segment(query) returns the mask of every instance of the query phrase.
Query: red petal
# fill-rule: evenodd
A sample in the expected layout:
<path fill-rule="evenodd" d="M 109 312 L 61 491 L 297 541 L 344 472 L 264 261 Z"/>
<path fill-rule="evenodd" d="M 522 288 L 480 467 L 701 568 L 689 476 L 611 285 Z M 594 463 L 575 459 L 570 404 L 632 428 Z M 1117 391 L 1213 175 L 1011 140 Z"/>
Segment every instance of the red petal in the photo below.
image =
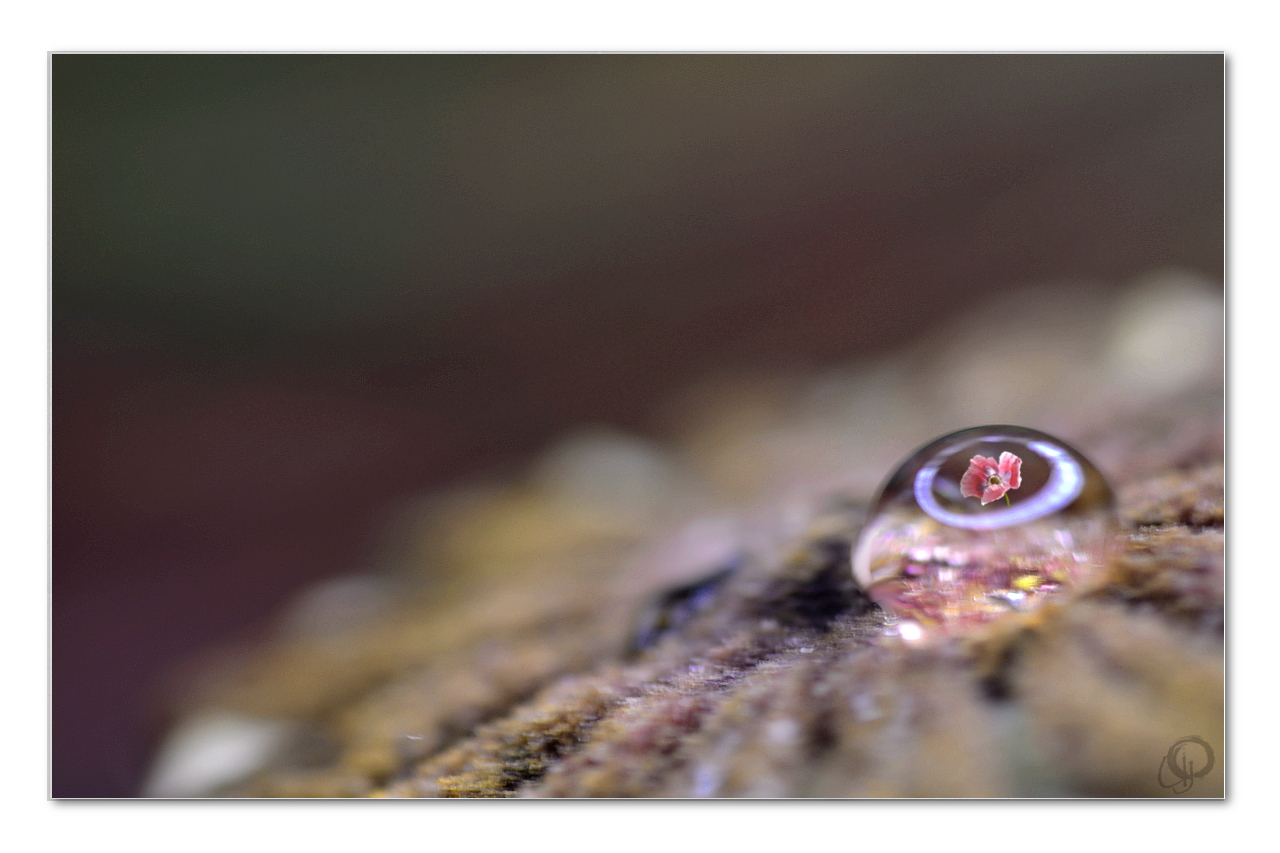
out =
<path fill-rule="evenodd" d="M 998 499 L 1003 496 L 1008 489 L 1008 485 L 1000 484 L 989 486 L 983 493 L 981 499 L 982 504 L 985 505 L 990 502 Z"/>
<path fill-rule="evenodd" d="M 987 467 L 996 468 L 996 460 L 978 455 L 972 458 L 968 469 L 962 477 L 960 483 L 962 497 L 978 498 L 982 496 L 987 477 Z"/>
<path fill-rule="evenodd" d="M 1023 461 L 1017 456 L 1007 451 L 1001 453 L 999 464 L 999 473 L 1009 489 L 1020 488 L 1021 480 L 1020 468 Z"/>

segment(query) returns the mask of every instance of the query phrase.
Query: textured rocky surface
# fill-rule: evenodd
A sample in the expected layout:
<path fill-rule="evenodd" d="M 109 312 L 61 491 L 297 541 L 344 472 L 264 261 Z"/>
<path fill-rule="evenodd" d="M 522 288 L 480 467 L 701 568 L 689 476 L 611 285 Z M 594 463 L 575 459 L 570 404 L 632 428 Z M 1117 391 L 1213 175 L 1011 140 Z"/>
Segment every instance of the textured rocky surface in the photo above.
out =
<path fill-rule="evenodd" d="M 568 438 L 516 478 L 431 497 L 405 513 L 384 571 L 320 586 L 292 608 L 266 640 L 221 651 L 196 668 L 175 705 L 176 726 L 157 761 L 147 793 L 158 796 L 907 797 L 1222 796 L 1224 775 L 1222 291 L 1211 284 L 1164 273 L 1115 296 L 1083 286 L 1039 287 L 1002 306 L 981 306 L 949 327 L 929 327 L 917 346 L 878 361 L 819 375 L 711 381 L 671 405 L 669 446 L 593 429 Z M 948 430 L 984 423 L 1018 423 L 1059 435 L 1088 454 L 1116 487 L 1124 527 L 1119 555 L 1103 577 L 1033 613 L 1015 614 L 962 636 L 911 645 L 884 634 L 885 615 L 861 594 L 850 575 L 849 550 L 877 484 L 910 450 Z M 1216 750 L 1216 766 L 1184 793 L 1162 786 L 1157 774 L 1172 743 L 1192 734 Z M 986 320 L 995 308 L 1017 321 L 993 331 Z"/>

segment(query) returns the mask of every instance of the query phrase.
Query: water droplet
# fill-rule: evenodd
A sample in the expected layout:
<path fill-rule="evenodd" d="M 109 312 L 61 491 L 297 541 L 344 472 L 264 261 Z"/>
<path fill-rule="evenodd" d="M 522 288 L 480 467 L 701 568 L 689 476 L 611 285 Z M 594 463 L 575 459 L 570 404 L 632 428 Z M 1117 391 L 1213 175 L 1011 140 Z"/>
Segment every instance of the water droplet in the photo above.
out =
<path fill-rule="evenodd" d="M 853 552 L 854 578 L 870 597 L 896 617 L 896 632 L 905 639 L 918 640 L 929 634 L 988 621 L 1010 612 L 1032 609 L 1057 590 L 1083 581 L 1106 564 L 1119 528 L 1112 491 L 1098 470 L 1080 453 L 1056 438 L 1027 428 L 1001 425 L 971 428 L 947 435 L 922 447 L 903 462 L 883 486 Z"/>

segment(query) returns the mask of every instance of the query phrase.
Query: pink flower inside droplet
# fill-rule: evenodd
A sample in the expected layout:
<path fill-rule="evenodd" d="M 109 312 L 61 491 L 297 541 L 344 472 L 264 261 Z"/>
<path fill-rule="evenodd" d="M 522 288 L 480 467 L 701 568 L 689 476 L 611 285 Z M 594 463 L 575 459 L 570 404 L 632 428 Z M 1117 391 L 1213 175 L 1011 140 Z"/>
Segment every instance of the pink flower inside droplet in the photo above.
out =
<path fill-rule="evenodd" d="M 998 461 L 989 457 L 976 455 L 972 458 L 968 469 L 961 479 L 960 483 L 962 496 L 969 498 L 980 498 L 983 505 L 1000 498 L 1009 490 L 1019 488 L 1021 481 L 1020 469 L 1022 462 L 1021 458 L 1007 451 L 1001 453 Z"/>

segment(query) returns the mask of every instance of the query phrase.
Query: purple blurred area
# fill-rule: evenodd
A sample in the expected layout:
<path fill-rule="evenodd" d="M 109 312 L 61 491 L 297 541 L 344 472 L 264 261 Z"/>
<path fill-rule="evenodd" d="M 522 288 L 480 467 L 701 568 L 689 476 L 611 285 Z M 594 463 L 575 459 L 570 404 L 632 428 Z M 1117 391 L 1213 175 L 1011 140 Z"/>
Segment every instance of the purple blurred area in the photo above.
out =
<path fill-rule="evenodd" d="M 1171 265 L 1222 277 L 1224 60 L 1220 55 L 292 56 L 55 55 L 53 59 L 53 796 L 136 796 L 161 719 L 161 689 L 168 672 L 212 645 L 253 631 L 304 585 L 376 564 L 384 523 L 407 497 L 518 464 L 573 425 L 600 422 L 654 436 L 660 403 L 706 375 L 781 368 L 811 369 L 874 354 L 923 334 L 957 310 L 996 302 L 1003 291 L 1035 281 L 1097 280 L 1119 285 L 1135 275 Z"/>

